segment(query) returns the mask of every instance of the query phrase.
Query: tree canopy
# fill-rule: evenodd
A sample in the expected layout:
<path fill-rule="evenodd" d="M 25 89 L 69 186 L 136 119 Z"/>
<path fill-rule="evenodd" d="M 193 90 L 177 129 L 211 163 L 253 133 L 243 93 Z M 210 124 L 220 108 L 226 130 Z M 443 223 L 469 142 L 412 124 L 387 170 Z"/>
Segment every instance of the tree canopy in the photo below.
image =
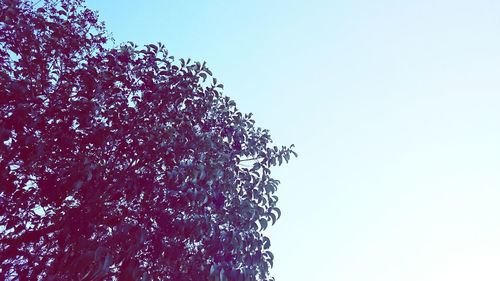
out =
<path fill-rule="evenodd" d="M 280 217 L 275 194 L 279 181 L 272 178 L 270 168 L 290 159 L 292 147 L 272 146 L 269 131 L 256 126 L 251 114 L 241 114 L 233 100 L 222 94 L 223 88 L 204 63 L 173 58 L 161 43 L 140 47 L 132 43 L 108 47 L 110 38 L 95 12 L 86 8 L 80 0 L 40 1 L 0 0 L 0 279 L 7 280 L 273 280 L 269 272 L 273 262 L 269 239 L 261 232 Z"/>

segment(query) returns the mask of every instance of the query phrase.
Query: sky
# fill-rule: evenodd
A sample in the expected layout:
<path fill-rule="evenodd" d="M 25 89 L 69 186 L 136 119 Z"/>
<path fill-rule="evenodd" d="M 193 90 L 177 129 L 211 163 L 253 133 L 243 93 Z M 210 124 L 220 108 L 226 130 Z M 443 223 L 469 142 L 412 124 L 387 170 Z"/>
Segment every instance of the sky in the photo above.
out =
<path fill-rule="evenodd" d="M 242 112 L 253 112 L 258 126 L 270 129 L 274 142 L 279 145 L 295 144 L 300 157 L 272 172 L 282 182 L 277 193 L 283 217 L 265 233 L 271 237 L 275 263 L 272 273 L 278 281 L 321 280 L 330 281 L 431 281 L 500 280 L 500 78 L 500 2 L 495 0 L 404 0 L 295 1 L 287 0 L 222 1 L 170 0 L 133 1 L 129 0 L 87 0 L 87 6 L 98 11 L 117 42 L 132 41 L 139 44 L 164 42 L 173 56 L 207 62 L 215 77 L 225 85 L 224 93 L 234 99 Z"/>

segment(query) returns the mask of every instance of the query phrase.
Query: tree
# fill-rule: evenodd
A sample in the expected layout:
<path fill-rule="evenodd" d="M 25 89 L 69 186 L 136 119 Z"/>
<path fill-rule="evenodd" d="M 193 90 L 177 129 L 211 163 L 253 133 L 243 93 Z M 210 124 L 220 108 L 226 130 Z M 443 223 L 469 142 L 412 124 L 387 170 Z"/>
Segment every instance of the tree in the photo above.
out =
<path fill-rule="evenodd" d="M 117 47 L 105 47 L 109 38 L 94 12 L 83 6 L 83 1 L 60 0 L 54 1 L 0 0 L 0 275 L 3 280 L 272 280 L 269 270 L 273 262 L 269 239 L 261 232 L 280 217 L 275 191 L 279 182 L 271 177 L 271 167 L 289 160 L 293 147 L 271 147 L 270 131 L 255 127 L 251 114 L 243 114 L 237 110 L 235 102 L 222 94 L 222 88 L 205 64 L 171 57 L 161 43 L 139 47 L 130 42 Z"/>

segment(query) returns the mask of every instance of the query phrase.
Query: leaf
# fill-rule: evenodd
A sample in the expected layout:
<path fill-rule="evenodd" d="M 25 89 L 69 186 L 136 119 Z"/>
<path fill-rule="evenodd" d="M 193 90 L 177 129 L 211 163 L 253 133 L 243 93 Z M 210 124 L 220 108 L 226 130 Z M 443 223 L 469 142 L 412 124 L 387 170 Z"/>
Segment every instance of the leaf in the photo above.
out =
<path fill-rule="evenodd" d="M 274 206 L 273 210 L 276 211 L 277 215 L 278 215 L 277 219 L 279 219 L 281 216 L 281 210 L 279 208 L 275 207 Z"/>
<path fill-rule="evenodd" d="M 275 214 L 271 212 L 269 215 L 271 217 L 272 221 L 272 225 L 274 225 L 277 220 L 277 218 Z"/>
<path fill-rule="evenodd" d="M 255 162 L 252 168 L 253 171 L 256 171 L 260 169 L 261 168 L 261 164 L 259 162 Z"/>
<path fill-rule="evenodd" d="M 267 251 L 269 252 L 266 252 L 269 257 L 269 259 L 267 260 L 269 263 L 272 269 L 273 266 L 274 256 L 272 253 L 273 252 Z"/>
<path fill-rule="evenodd" d="M 274 254 L 273 256 L 272 252 L 268 251 L 266 252 L 270 259 L 270 260 L 274 260 Z"/>
<path fill-rule="evenodd" d="M 225 270 L 223 269 L 222 268 L 219 274 L 220 281 L 228 281 L 227 277 L 225 273 Z"/>
<path fill-rule="evenodd" d="M 152 44 L 148 44 L 147 46 L 153 49 L 155 53 L 158 51 L 158 47 L 156 45 Z"/>
<path fill-rule="evenodd" d="M 203 81 L 204 83 L 207 77 L 207 74 L 205 73 L 201 73 L 199 74 L 203 79 Z"/>
<path fill-rule="evenodd" d="M 286 153 L 283 155 L 286 162 L 288 163 L 288 162 L 290 158 L 290 157 L 289 153 Z"/>
<path fill-rule="evenodd" d="M 206 174 L 204 165 L 200 164 L 199 167 L 200 169 L 199 180 L 203 180 L 205 178 Z"/>
<path fill-rule="evenodd" d="M 214 264 L 212 264 L 209 272 L 210 277 L 214 277 L 216 274 L 217 266 Z"/>
<path fill-rule="evenodd" d="M 261 226 L 261 231 L 266 229 L 268 225 L 268 223 L 266 219 L 263 218 L 259 220 L 259 222 Z"/>
<path fill-rule="evenodd" d="M 263 239 L 264 241 L 263 245 L 264 249 L 269 249 L 271 245 L 271 242 L 269 238 L 265 236 L 264 237 Z"/>
<path fill-rule="evenodd" d="M 112 264 L 112 255 L 111 257 L 110 253 L 107 253 L 105 257 L 104 262 L 103 262 L 101 271 L 105 273 L 107 273 L 109 270 L 109 268 Z"/>

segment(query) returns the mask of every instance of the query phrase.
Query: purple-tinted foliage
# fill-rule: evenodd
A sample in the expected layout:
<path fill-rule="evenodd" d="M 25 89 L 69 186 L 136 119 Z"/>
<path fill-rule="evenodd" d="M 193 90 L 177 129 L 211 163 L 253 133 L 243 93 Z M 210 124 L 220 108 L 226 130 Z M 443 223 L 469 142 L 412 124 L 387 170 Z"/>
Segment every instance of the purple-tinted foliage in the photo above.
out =
<path fill-rule="evenodd" d="M 250 114 L 241 114 L 233 101 L 221 94 L 222 87 L 203 63 L 173 59 L 161 43 L 141 47 L 128 43 L 115 48 L 105 47 L 108 37 L 95 12 L 84 7 L 82 1 L 49 1 L 0 0 L 0 279 L 7 280 L 273 280 L 269 273 L 273 260 L 269 240 L 261 231 L 280 217 L 275 194 L 279 181 L 270 178 L 270 167 L 288 160 L 294 152 L 288 147 L 271 147 L 270 133 L 255 126 Z"/>

